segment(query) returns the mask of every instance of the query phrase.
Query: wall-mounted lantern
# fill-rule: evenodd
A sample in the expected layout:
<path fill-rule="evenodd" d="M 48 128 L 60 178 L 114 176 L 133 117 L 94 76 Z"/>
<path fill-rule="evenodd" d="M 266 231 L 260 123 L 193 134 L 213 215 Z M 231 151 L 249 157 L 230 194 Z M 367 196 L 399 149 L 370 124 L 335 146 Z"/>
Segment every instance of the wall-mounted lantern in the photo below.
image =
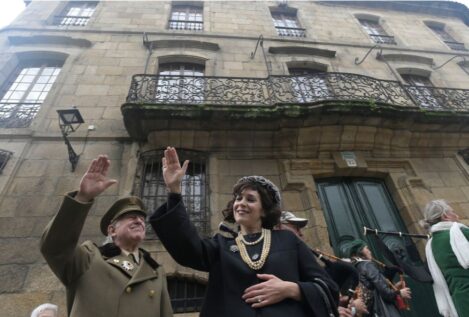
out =
<path fill-rule="evenodd" d="M 84 121 L 78 109 L 74 108 L 71 109 L 57 110 L 59 117 L 59 126 L 67 148 L 69 156 L 69 160 L 72 166 L 72 173 L 75 169 L 79 159 L 79 155 L 77 155 L 70 143 L 68 136 L 71 133 L 77 130 Z"/>

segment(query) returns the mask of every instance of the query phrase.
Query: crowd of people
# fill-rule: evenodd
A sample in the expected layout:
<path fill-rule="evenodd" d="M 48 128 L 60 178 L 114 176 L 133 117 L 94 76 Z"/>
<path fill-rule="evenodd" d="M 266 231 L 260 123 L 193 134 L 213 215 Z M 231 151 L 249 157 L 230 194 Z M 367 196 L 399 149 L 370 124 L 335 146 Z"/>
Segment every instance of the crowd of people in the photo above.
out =
<path fill-rule="evenodd" d="M 369 316 L 399 317 L 400 301 L 409 301 L 412 297 L 411 289 L 402 281 L 394 283 L 385 277 L 365 241 L 356 238 L 348 244 L 347 259 L 341 259 L 309 248 L 303 241 L 302 229 L 307 225 L 308 220 L 281 209 L 281 193 L 274 183 L 262 176 L 248 176 L 240 178 L 234 185 L 231 198 L 222 212 L 225 223 L 231 228 L 228 234 L 220 232 L 209 238 L 201 238 L 188 216 L 181 194 L 181 184 L 189 162 L 180 163 L 176 150 L 168 146 L 162 159 L 163 177 L 168 193 L 167 202 L 155 210 L 149 217 L 149 222 L 169 254 L 181 265 L 209 273 L 207 289 L 200 316 L 205 317 L 255 316 L 272 317 L 333 317 Z M 119 199 L 101 216 L 100 229 L 106 239 L 101 247 L 90 241 L 78 243 L 87 216 L 96 198 L 117 181 L 107 176 L 111 162 L 105 155 L 99 155 L 91 164 L 81 180 L 78 190 L 66 194 L 58 212 L 47 226 L 41 241 L 41 252 L 52 270 L 66 287 L 67 315 L 71 317 L 128 317 L 139 316 L 168 317 L 173 315 L 164 269 L 141 245 L 145 237 L 145 220 L 147 214 L 141 200 L 134 196 Z M 426 249 L 429 268 L 434 280 L 435 295 L 440 313 L 445 317 L 458 317 L 469 316 L 469 249 L 468 245 L 469 229 L 460 223 L 456 214 L 446 202 L 439 200 L 429 203 L 425 210 L 425 225 L 433 233 Z M 31 317 L 57 316 L 57 307 L 46 303 L 36 308 Z M 46 310 L 53 311 L 52 315 L 39 315 Z"/>

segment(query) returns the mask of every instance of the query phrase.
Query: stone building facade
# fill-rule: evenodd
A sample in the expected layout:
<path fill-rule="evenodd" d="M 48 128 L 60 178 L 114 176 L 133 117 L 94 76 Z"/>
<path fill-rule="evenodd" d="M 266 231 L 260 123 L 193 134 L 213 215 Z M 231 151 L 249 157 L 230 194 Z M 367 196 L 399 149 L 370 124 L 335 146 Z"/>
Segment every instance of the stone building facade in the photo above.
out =
<path fill-rule="evenodd" d="M 159 172 L 161 152 L 168 144 L 177 147 L 192 162 L 184 188 L 191 215 L 203 236 L 217 231 L 221 211 L 231 196 L 232 186 L 240 176 L 256 174 L 268 177 L 282 189 L 284 208 L 310 220 L 304 236 L 310 246 L 339 254 L 345 241 L 362 233 L 361 226 L 423 233 L 417 222 L 428 199 L 446 198 L 466 223 L 469 216 L 469 28 L 469 10 L 463 5 L 447 2 L 322 2 L 285 0 L 248 2 L 228 1 L 29 1 L 26 10 L 10 25 L 0 31 L 0 167 L 0 306 L 6 316 L 27 316 L 34 306 L 44 302 L 54 302 L 65 308 L 63 288 L 50 271 L 39 252 L 38 243 L 43 229 L 56 211 L 65 192 L 76 188 L 89 162 L 102 152 L 112 159 L 111 176 L 120 182 L 97 199 L 83 232 L 83 239 L 101 240 L 98 225 L 101 215 L 117 197 L 131 193 L 142 197 L 151 210 L 166 199 Z M 207 275 L 176 265 L 153 235 L 145 244 L 171 275 L 174 297 L 180 299 L 178 311 L 191 311 L 194 304 L 186 299 L 200 299 Z M 56 111 L 76 107 L 86 122 L 67 136 L 80 160 L 72 171 Z M 186 295 L 176 294 L 178 286 L 187 291 Z M 387 244 L 397 247 L 401 242 L 394 239 Z M 421 253 L 423 241 L 416 241 Z"/>

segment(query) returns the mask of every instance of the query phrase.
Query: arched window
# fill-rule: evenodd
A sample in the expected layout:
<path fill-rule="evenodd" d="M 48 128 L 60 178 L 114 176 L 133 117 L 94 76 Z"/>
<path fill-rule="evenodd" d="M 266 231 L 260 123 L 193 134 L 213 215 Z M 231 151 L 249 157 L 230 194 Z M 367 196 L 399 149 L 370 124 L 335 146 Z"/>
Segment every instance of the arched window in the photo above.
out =
<path fill-rule="evenodd" d="M 207 157 L 205 153 L 194 151 L 182 150 L 178 150 L 178 154 L 181 161 L 190 160 L 188 168 L 182 182 L 182 194 L 184 205 L 186 206 L 189 217 L 196 227 L 200 235 L 205 236 L 209 234 L 209 216 L 208 181 L 206 165 Z M 162 165 L 161 160 L 164 155 L 164 150 L 152 150 L 140 154 L 139 164 L 134 189 L 135 195 L 140 196 L 150 213 L 167 201 L 167 191 L 162 174 Z M 152 230 L 147 230 L 149 239 L 155 236 Z"/>
<path fill-rule="evenodd" d="M 156 99 L 163 102 L 174 103 L 201 103 L 204 99 L 204 89 L 205 85 L 203 79 L 205 67 L 201 64 L 186 62 L 168 62 L 159 65 L 158 74 L 158 88 L 156 94 Z"/>
<path fill-rule="evenodd" d="M 435 94 L 435 90 L 430 80 L 427 76 L 415 74 L 401 74 L 401 76 L 409 86 L 406 87 L 417 103 L 423 108 L 434 109 L 441 108 L 441 104 L 438 101 Z"/>
<path fill-rule="evenodd" d="M 169 295 L 171 299 L 172 308 L 174 313 L 179 313 L 200 312 L 206 290 L 206 284 L 200 282 L 193 279 L 186 278 L 174 277 L 169 276 L 167 279 L 168 289 Z"/>
<path fill-rule="evenodd" d="M 355 15 L 362 27 L 367 33 L 372 40 L 376 43 L 381 44 L 389 44 L 396 45 L 396 43 L 393 36 L 389 36 L 383 27 L 380 22 L 379 17 L 370 15 L 360 14 Z"/>
<path fill-rule="evenodd" d="M 47 59 L 33 59 L 31 60 L 22 60 L 9 77 L 8 81 L 4 85 L 1 93 L 0 106 L 0 128 L 23 128 L 28 127 L 36 115 L 62 68 L 63 61 Z"/>
<path fill-rule="evenodd" d="M 298 102 L 304 103 L 327 99 L 330 94 L 327 82 L 327 73 L 323 71 L 317 69 L 296 67 L 289 67 L 289 72 L 291 76 L 292 90 L 293 95 L 295 96 Z"/>

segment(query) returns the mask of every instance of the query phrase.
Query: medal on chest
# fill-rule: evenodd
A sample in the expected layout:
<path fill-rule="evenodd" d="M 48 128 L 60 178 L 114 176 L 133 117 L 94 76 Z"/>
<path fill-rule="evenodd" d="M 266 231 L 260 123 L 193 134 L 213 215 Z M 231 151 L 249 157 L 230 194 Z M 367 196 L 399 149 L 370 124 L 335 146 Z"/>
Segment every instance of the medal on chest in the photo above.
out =
<path fill-rule="evenodd" d="M 135 267 L 131 262 L 124 260 L 126 261 L 122 261 L 121 266 L 124 270 L 128 271 L 132 271 Z"/>

